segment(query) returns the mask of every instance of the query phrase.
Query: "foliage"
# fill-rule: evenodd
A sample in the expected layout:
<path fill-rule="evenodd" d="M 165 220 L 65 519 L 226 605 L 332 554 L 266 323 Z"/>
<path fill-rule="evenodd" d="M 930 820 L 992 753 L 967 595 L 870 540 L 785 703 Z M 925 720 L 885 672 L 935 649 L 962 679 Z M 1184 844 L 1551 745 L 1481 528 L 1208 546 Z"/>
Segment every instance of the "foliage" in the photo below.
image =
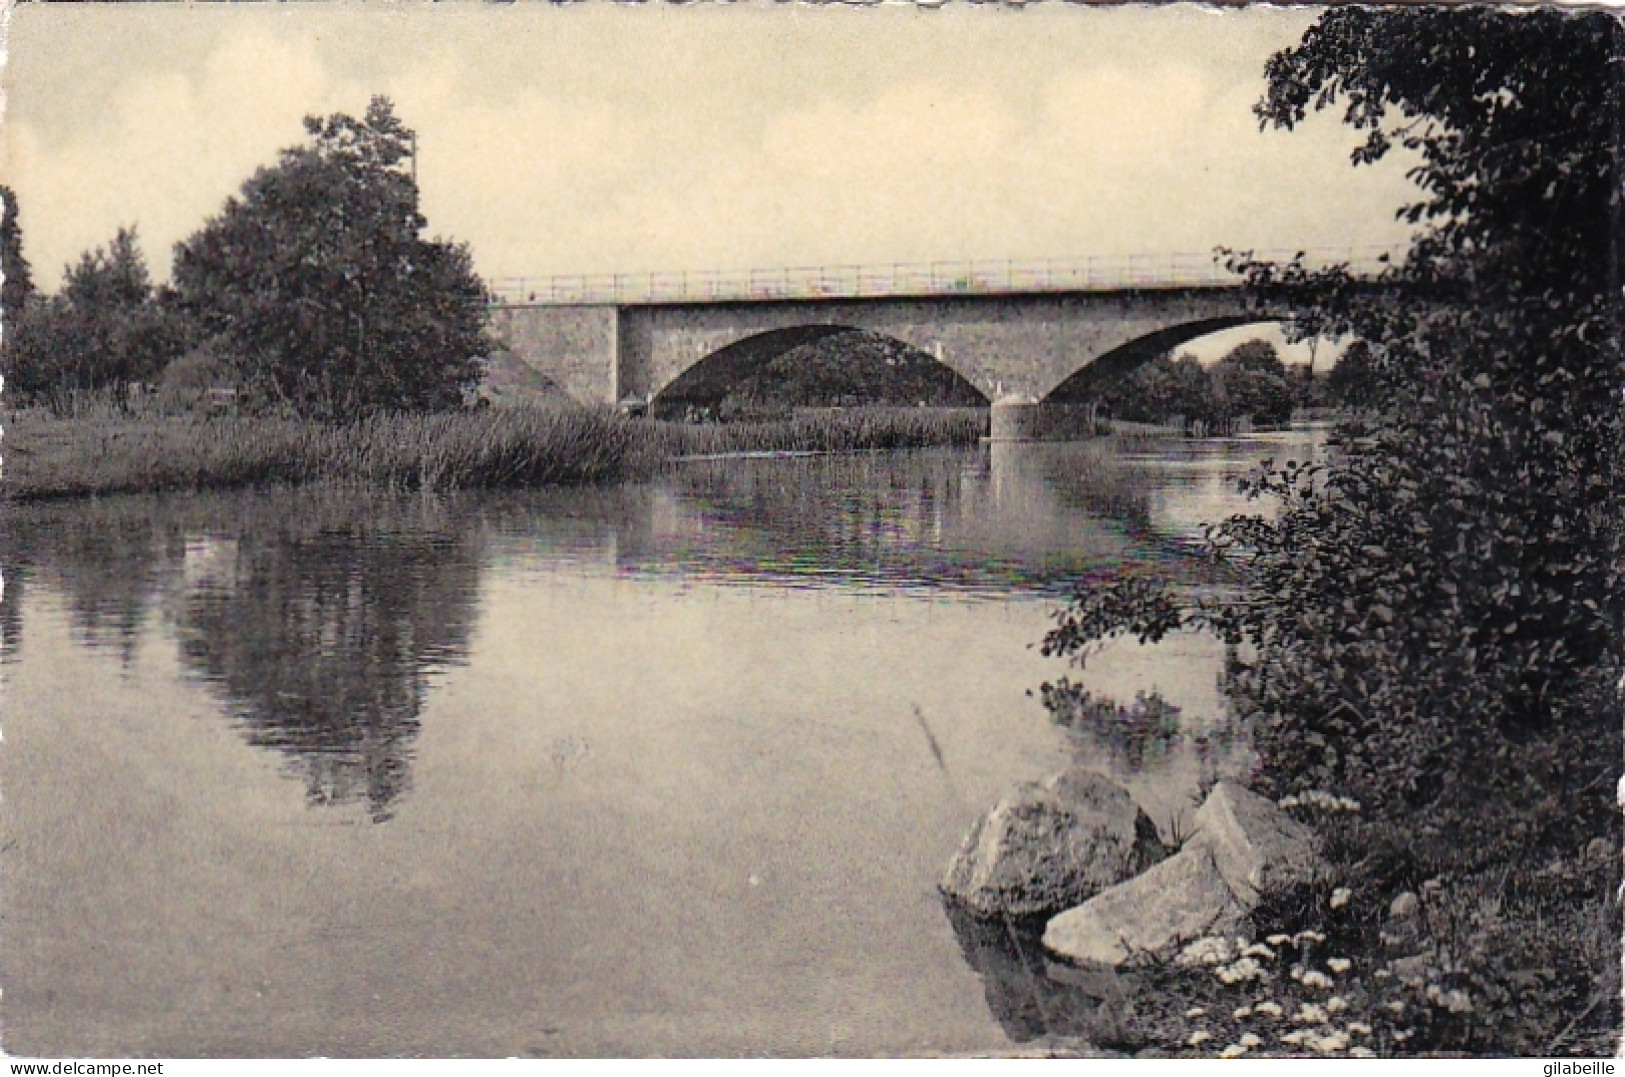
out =
<path fill-rule="evenodd" d="M 1407 258 L 1375 286 L 1352 280 L 1344 268 L 1323 272 L 1235 259 L 1264 301 L 1294 303 L 1296 332 L 1352 336 L 1368 344 L 1347 371 L 1342 392 L 1366 397 L 1367 411 L 1344 422 L 1327 460 L 1266 465 L 1245 484 L 1266 509 L 1222 522 L 1209 532 L 1214 554 L 1247 568 L 1238 594 L 1193 600 L 1153 586 L 1078 596 L 1051 637 L 1058 652 L 1082 658 L 1093 640 L 1202 624 L 1234 646 L 1226 688 L 1247 717 L 1276 792 L 1336 787 L 1375 809 L 1374 825 L 1393 826 L 1423 859 L 1480 876 L 1497 868 L 1519 888 L 1534 886 L 1535 867 L 1591 836 L 1612 833 L 1609 798 L 1622 753 L 1618 715 L 1625 552 L 1621 539 L 1622 367 L 1619 161 L 1625 33 L 1613 15 L 1483 9 L 1345 9 L 1323 13 L 1299 45 L 1272 58 L 1260 120 L 1290 129 L 1314 109 L 1346 102 L 1345 121 L 1368 134 L 1354 161 L 1373 162 L 1398 145 L 1415 154 L 1423 200 L 1400 213 L 1421 228 Z M 1496 1008 L 1492 1020 L 1437 1032 L 1440 1049 L 1531 1051 L 1556 1028 L 1537 1012 L 1585 996 L 1618 971 L 1617 931 L 1600 943 L 1578 927 L 1529 949 L 1554 911 L 1531 899 L 1467 945 L 1491 952 L 1457 954 L 1450 973 Z M 1548 982 L 1520 976 L 1524 960 L 1560 970 Z M 1598 915 L 1613 920 L 1619 905 L 1609 900 Z"/>
<path fill-rule="evenodd" d="M 121 400 L 131 383 L 143 383 L 156 377 L 170 358 L 181 350 L 186 329 L 167 295 L 154 291 L 134 228 L 121 228 L 109 244 L 83 253 L 78 262 L 65 268 L 64 284 L 58 295 L 26 304 L 17 323 L 14 343 L 7 351 L 8 372 L 21 395 L 46 401 L 60 408 L 73 398 L 109 389 Z"/>
<path fill-rule="evenodd" d="M 1373 408 L 1381 398 L 1381 389 L 1373 366 L 1374 360 L 1371 346 L 1364 341 L 1353 341 L 1327 376 L 1327 392 L 1329 397 L 1342 407 L 1359 408 Z"/>
<path fill-rule="evenodd" d="M 244 388 L 305 414 L 342 417 L 379 409 L 422 410 L 457 406 L 480 379 L 480 358 L 493 350 L 485 329 L 486 294 L 466 245 L 419 238 L 426 223 L 418 211 L 418 191 L 408 165 L 413 135 L 395 116 L 387 98 L 375 97 L 361 120 L 342 114 L 305 120 L 312 144 L 284 150 L 277 165 L 259 170 L 203 229 L 177 246 L 174 277 L 180 303 L 205 336 L 220 337 L 240 360 Z"/>
<path fill-rule="evenodd" d="M 902 406 L 964 407 L 986 406 L 986 399 L 968 381 L 924 351 L 883 335 L 860 330 L 819 328 L 810 334 L 805 330 L 766 334 L 719 352 L 664 390 L 655 405 L 664 414 L 693 414 L 697 416 L 756 418 L 794 407 L 857 407 Z"/>
<path fill-rule="evenodd" d="M 1176 416 L 1183 416 L 1189 421 L 1211 422 L 1216 416 L 1212 382 L 1207 372 L 1195 357 L 1188 355 L 1162 355 L 1145 364 L 1128 376 L 1111 384 L 1100 398 L 1100 413 L 1129 421 L 1159 423 Z"/>
<path fill-rule="evenodd" d="M 1517 785 L 1518 745 L 1577 729 L 1618 740 L 1611 715 L 1574 692 L 1593 671 L 1617 665 L 1622 600 L 1619 476 L 1621 357 L 1610 231 L 1582 213 L 1610 210 L 1616 150 L 1610 128 L 1580 103 L 1612 115 L 1619 109 L 1612 70 L 1620 32 L 1610 17 L 1338 9 L 1323 16 L 1298 47 L 1272 59 L 1264 119 L 1291 126 L 1311 100 L 1325 106 L 1349 94 L 1351 121 L 1373 133 L 1357 157 L 1371 160 L 1396 139 L 1416 147 L 1425 162 L 1416 177 L 1433 198 L 1405 214 L 1439 221 L 1418 240 L 1396 292 L 1352 287 L 1345 274 L 1304 275 L 1299 267 L 1250 266 L 1261 292 L 1293 279 L 1304 325 L 1341 328 L 1370 343 L 1369 379 L 1380 387 L 1382 410 L 1344 425 L 1331 460 L 1263 468 L 1246 489 L 1276 504 L 1274 512 L 1226 520 L 1211 533 L 1216 553 L 1247 565 L 1249 582 L 1238 597 L 1182 611 L 1257 653 L 1233 669 L 1230 692 L 1258 722 L 1260 739 L 1281 783 L 1335 784 L 1401 810 L 1441 796 L 1463 808 L 1483 783 Z M 1169 598 L 1124 613 L 1124 626 L 1164 628 Z M 1071 615 L 1088 635 L 1115 599 L 1090 597 Z M 1373 93 L 1405 117 L 1384 128 Z M 1569 760 L 1563 786 L 1595 764 Z"/>
<path fill-rule="evenodd" d="M 1294 399 L 1286 369 L 1273 345 L 1263 341 L 1250 341 L 1238 346 L 1216 363 L 1211 373 L 1218 410 L 1224 417 L 1249 416 L 1259 425 L 1282 426 L 1290 422 Z"/>
<path fill-rule="evenodd" d="M 1257 339 L 1237 346 L 1209 369 L 1191 355 L 1160 356 L 1109 387 L 1099 400 L 1104 413 L 1129 421 L 1159 423 L 1180 415 L 1189 423 L 1200 422 L 1210 429 L 1227 429 L 1244 415 L 1260 426 L 1283 426 L 1290 422 L 1294 406 L 1308 406 L 1309 384 L 1300 385 L 1288 371 L 1272 344 Z"/>
<path fill-rule="evenodd" d="M 18 324 L 24 309 L 34 292 L 31 269 L 22 249 L 22 237 L 17 197 L 9 186 L 0 185 L 0 277 L 0 322 L 8 330 Z"/>

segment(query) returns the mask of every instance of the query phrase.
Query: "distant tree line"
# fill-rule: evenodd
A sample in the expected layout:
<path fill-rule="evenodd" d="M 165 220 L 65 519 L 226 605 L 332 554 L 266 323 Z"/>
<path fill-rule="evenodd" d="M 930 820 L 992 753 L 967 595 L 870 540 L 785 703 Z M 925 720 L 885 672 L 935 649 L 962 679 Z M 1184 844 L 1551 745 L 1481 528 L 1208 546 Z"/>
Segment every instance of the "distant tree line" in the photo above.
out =
<path fill-rule="evenodd" d="M 63 409 L 88 398 L 125 404 L 136 387 L 155 386 L 168 398 L 190 404 L 213 390 L 227 390 L 246 405 L 322 418 L 343 418 L 374 410 L 430 410 L 460 405 L 479 381 L 482 358 L 493 349 L 486 328 L 487 293 L 464 243 L 426 239 L 410 162 L 414 140 L 386 98 L 375 97 L 361 120 L 342 114 L 305 120 L 308 144 L 284 150 L 275 165 L 261 168 L 196 233 L 176 245 L 171 284 L 154 287 L 133 225 L 65 268 L 63 286 L 54 296 L 37 293 L 23 251 L 15 194 L 3 190 L 0 248 L 5 276 L 0 357 L 9 390 L 26 400 Z"/>
<path fill-rule="evenodd" d="M 1297 409 L 1365 406 L 1370 352 L 1362 342 L 1352 344 L 1329 372 L 1316 372 L 1305 366 L 1287 367 L 1272 343 L 1256 339 L 1237 346 L 1216 363 L 1207 367 L 1191 354 L 1163 354 L 1107 387 L 1098 400 L 1101 415 L 1138 422 L 1161 423 L 1177 417 L 1213 430 L 1229 429 L 1244 416 L 1257 426 L 1285 426 Z"/>

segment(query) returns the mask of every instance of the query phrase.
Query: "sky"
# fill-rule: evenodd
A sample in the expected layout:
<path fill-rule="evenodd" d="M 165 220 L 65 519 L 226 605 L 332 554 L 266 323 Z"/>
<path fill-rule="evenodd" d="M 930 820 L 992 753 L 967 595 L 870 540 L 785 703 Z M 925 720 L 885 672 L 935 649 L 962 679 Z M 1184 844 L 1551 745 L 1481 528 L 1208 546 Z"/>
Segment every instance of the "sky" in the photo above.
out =
<path fill-rule="evenodd" d="M 10 9 L 0 141 L 0 178 L 18 193 L 26 252 L 41 287 L 55 289 L 64 264 L 133 223 L 156 280 L 167 279 L 173 245 L 196 230 L 256 168 L 304 140 L 303 115 L 363 111 L 371 94 L 387 94 L 418 137 L 422 205 L 431 233 L 470 243 L 479 272 L 490 277 L 928 261 L 1205 254 L 1218 245 L 1265 250 L 1398 246 L 1406 234 L 1393 212 L 1415 196 L 1402 159 L 1357 169 L 1348 160 L 1358 136 L 1327 113 L 1291 132 L 1261 131 L 1252 113 L 1268 55 L 1295 42 L 1314 17 L 1308 9 L 1163 7 L 827 5 L 320 4 L 23 5 Z"/>

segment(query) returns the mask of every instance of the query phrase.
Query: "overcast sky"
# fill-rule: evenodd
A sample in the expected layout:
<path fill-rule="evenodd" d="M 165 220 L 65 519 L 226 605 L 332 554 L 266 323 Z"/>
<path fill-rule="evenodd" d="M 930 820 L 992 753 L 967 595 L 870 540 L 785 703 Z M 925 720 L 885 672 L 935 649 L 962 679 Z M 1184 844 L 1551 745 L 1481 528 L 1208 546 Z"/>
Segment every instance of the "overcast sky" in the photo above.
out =
<path fill-rule="evenodd" d="M 468 241 L 486 276 L 1210 251 L 1216 245 L 1264 248 L 1392 244 L 1404 235 L 1392 212 L 1413 195 L 1400 162 L 1354 170 L 1347 156 L 1357 137 L 1326 115 L 1295 132 L 1260 132 L 1252 113 L 1267 56 L 1298 39 L 1312 12 L 1261 8 L 1217 14 L 1200 8 L 808 6 L 424 6 L 56 4 L 11 9 L 0 176 L 19 193 L 26 251 L 42 287 L 56 288 L 63 263 L 135 223 L 156 278 L 167 278 L 172 245 L 196 229 L 255 168 L 302 139 L 303 114 L 363 111 L 371 93 L 391 95 L 403 120 L 419 132 L 423 207 L 433 233 Z"/>

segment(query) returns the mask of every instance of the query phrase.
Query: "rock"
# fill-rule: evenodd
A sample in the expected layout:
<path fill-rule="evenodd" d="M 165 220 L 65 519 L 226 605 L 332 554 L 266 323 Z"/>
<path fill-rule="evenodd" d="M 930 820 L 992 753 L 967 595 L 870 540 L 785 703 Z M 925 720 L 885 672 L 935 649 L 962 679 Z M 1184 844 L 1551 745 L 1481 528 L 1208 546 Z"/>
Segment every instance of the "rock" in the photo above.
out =
<path fill-rule="evenodd" d="M 1074 767 L 1040 784 L 1026 783 L 1005 796 L 970 832 L 940 885 L 944 894 L 978 916 L 1026 916 L 1050 913 L 1077 904 L 1128 877 L 1165 855 L 1152 823 L 1119 786 L 1103 776 Z"/>
<path fill-rule="evenodd" d="M 1389 912 L 1390 917 L 1394 919 L 1406 919 L 1415 913 L 1419 906 L 1419 899 L 1414 892 L 1406 891 L 1396 896 L 1390 905 Z"/>
<path fill-rule="evenodd" d="M 1204 845 L 1189 847 L 1138 876 L 1107 890 L 1050 920 L 1043 935 L 1044 946 L 1053 953 L 1077 963 L 1117 966 L 1139 957 L 1163 958 L 1184 944 L 1207 935 L 1235 933 L 1244 927 L 1248 910 L 1240 904 L 1216 866 L 1211 850 Z"/>
<path fill-rule="evenodd" d="M 1310 881 L 1324 868 L 1312 830 L 1286 815 L 1273 803 L 1233 782 L 1221 782 L 1214 788 L 1194 818 L 1195 832 L 1186 847 L 1199 844 L 1211 849 L 1215 866 L 1240 903 L 1251 911 L 1264 896 Z"/>

